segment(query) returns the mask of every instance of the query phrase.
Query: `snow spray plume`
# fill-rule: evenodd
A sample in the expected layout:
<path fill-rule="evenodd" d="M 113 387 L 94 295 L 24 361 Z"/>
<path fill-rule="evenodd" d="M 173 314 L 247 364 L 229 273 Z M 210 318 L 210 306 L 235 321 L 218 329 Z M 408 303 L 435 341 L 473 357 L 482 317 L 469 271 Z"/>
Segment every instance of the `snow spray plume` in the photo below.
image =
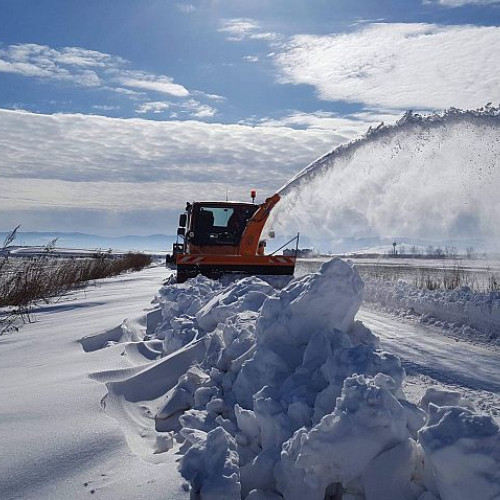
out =
<path fill-rule="evenodd" d="M 283 232 L 291 234 L 298 229 L 315 243 L 329 244 L 341 238 L 373 238 L 396 237 L 440 241 L 481 239 L 494 248 L 500 237 L 500 108 L 488 106 L 471 112 L 453 108 L 443 113 L 424 116 L 408 111 L 395 125 L 370 128 L 363 137 L 341 146 L 312 163 L 279 190 L 283 200 L 276 208 L 271 223 Z"/>

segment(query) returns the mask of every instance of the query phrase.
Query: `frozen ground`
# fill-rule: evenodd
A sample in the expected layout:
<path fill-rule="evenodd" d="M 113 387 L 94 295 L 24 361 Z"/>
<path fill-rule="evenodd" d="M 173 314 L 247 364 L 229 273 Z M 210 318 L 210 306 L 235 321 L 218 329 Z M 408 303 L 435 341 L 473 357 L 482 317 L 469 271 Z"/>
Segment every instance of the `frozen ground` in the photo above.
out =
<path fill-rule="evenodd" d="M 150 303 L 167 273 L 161 267 L 110 279 L 36 312 L 36 323 L 25 325 L 20 332 L 0 337 L 0 442 L 7 452 L 0 455 L 0 498 L 86 498 L 92 493 L 103 498 L 187 498 L 186 485 L 177 471 L 176 458 L 184 457 L 181 468 L 193 491 L 201 491 L 203 498 L 233 498 L 266 499 L 323 498 L 325 489 L 336 499 L 414 500 L 499 498 L 499 431 L 488 417 L 476 415 L 478 411 L 498 419 L 500 383 L 498 347 L 447 337 L 439 326 L 419 323 L 413 318 L 364 307 L 359 312 L 362 286 L 348 266 L 330 266 L 317 278 L 304 277 L 282 293 L 254 278 L 226 288 L 201 278 L 190 284 L 163 287 L 154 304 Z M 378 340 L 354 320 L 354 315 L 380 337 L 380 348 L 402 359 L 377 351 Z"/>

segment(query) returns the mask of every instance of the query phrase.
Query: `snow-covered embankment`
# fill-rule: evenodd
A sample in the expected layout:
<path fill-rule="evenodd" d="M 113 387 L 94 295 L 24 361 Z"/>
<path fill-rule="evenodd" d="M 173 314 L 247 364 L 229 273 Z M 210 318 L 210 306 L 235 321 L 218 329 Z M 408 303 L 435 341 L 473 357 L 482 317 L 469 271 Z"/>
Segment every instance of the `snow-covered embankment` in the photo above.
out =
<path fill-rule="evenodd" d="M 393 281 L 368 278 L 366 282 L 365 293 L 365 301 L 392 310 L 407 312 L 419 316 L 421 322 L 434 324 L 460 337 L 486 341 L 500 345 L 500 291 L 475 292 L 466 286 L 452 290 L 430 290 L 418 288 L 404 281 Z"/>
<path fill-rule="evenodd" d="M 378 349 L 378 339 L 354 317 L 362 301 L 363 283 L 354 267 L 336 258 L 324 264 L 319 272 L 293 280 L 280 291 L 254 276 L 225 286 L 200 276 L 181 285 L 166 285 L 157 300 L 163 317 L 145 343 L 162 341 L 161 358 L 127 379 L 108 383 L 109 400 L 131 405 L 141 403 L 140 387 L 144 388 L 142 399 L 153 400 L 156 407 L 157 453 L 169 450 L 174 436 L 182 442 L 180 470 L 193 489 L 205 499 L 237 498 L 260 499 L 347 499 L 414 500 L 489 498 L 500 497 L 500 435 L 498 427 L 489 417 L 476 414 L 462 406 L 458 394 L 429 390 L 418 407 L 407 401 L 401 387 L 405 375 L 398 358 Z"/>

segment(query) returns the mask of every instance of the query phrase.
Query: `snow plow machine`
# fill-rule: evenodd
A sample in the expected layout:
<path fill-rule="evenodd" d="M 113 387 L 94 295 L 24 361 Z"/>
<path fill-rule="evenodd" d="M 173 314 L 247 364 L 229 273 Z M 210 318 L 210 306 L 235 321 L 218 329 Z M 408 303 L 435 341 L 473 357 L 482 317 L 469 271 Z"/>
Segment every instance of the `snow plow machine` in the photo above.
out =
<path fill-rule="evenodd" d="M 177 283 L 183 283 L 188 279 L 200 274 L 213 279 L 218 279 L 224 275 L 294 275 L 296 256 L 275 255 L 277 251 L 297 239 L 296 250 L 298 246 L 298 235 L 272 254 L 264 255 L 266 241 L 261 239 L 261 234 L 272 209 L 280 199 L 279 194 L 275 194 L 260 205 L 255 203 L 256 190 L 251 190 L 252 203 L 242 202 L 199 202 L 187 203 L 186 210 L 179 217 L 178 242 L 173 244 L 172 256 L 167 256 L 167 263 L 175 264 L 177 269 Z M 179 244 L 179 237 L 183 240 Z"/>

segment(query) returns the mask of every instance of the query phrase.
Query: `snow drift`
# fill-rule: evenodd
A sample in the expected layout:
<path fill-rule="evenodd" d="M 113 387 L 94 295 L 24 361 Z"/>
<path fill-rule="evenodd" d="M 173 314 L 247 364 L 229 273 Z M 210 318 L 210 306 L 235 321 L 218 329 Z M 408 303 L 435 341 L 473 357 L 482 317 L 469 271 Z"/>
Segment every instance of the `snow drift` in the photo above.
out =
<path fill-rule="evenodd" d="M 493 250 L 497 250 L 500 242 L 500 228 L 496 222 L 500 216 L 498 189 L 500 182 L 500 108 L 487 107 L 476 111 L 464 111 L 452 109 L 444 113 L 424 116 L 408 112 L 393 126 L 381 126 L 369 130 L 365 136 L 350 143 L 339 147 L 311 164 L 287 183 L 280 191 L 282 200 L 273 213 L 270 222 L 275 228 L 293 234 L 300 228 L 302 234 L 329 249 L 342 238 L 395 237 L 438 241 L 482 239 Z"/>
<path fill-rule="evenodd" d="M 463 407 L 455 394 L 436 390 L 428 391 L 418 406 L 407 401 L 401 386 L 405 375 L 398 358 L 378 349 L 378 339 L 355 317 L 362 300 L 364 286 L 354 266 L 337 258 L 324 264 L 319 272 L 294 279 L 281 290 L 256 277 L 247 277 L 226 286 L 199 276 L 181 285 L 167 283 L 156 300 L 162 317 L 144 340 L 144 344 L 161 343 L 158 359 L 116 382 L 108 383 L 110 401 L 120 398 L 130 405 L 141 404 L 139 387 L 143 386 L 142 401 L 149 400 L 156 409 L 156 454 L 169 451 L 174 436 L 181 445 L 180 473 L 189 481 L 193 496 L 200 495 L 204 499 L 284 499 L 405 500 L 461 499 L 480 498 L 497 498 L 500 494 L 500 431 L 492 420 Z"/>

